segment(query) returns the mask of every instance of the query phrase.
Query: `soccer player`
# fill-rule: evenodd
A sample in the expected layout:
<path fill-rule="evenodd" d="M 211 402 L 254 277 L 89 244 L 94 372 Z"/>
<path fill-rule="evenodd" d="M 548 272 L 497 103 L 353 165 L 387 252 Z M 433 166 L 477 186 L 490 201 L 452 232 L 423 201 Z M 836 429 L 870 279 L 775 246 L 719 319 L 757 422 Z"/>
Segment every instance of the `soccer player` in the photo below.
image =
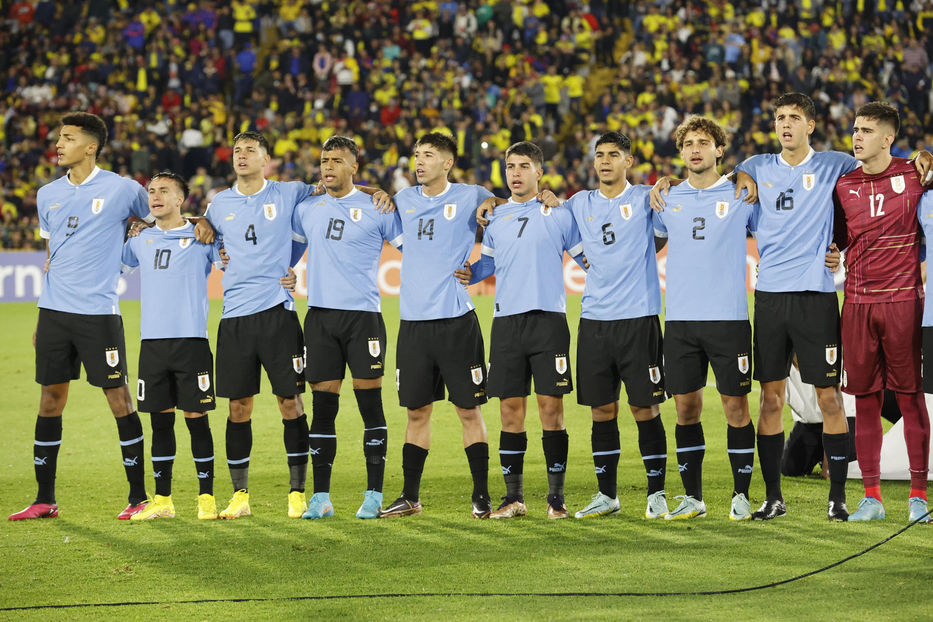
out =
<path fill-rule="evenodd" d="M 487 434 L 479 405 L 486 402 L 486 371 L 483 339 L 470 297 L 453 273 L 467 263 L 475 239 L 477 226 L 474 209 L 492 193 L 480 186 L 450 183 L 447 178 L 456 158 L 456 144 L 445 134 L 430 132 L 419 138 L 414 151 L 415 174 L 419 185 L 403 189 L 395 197 L 402 226 L 404 247 L 401 272 L 400 310 L 401 321 L 398 335 L 396 381 L 401 405 L 407 408 L 408 418 L 402 454 L 404 481 L 402 495 L 380 512 L 380 518 L 420 514 L 420 482 L 430 445 L 430 419 L 434 402 L 443 399 L 445 386 L 463 427 L 463 441 L 473 480 L 472 516 L 486 519 L 491 510 L 488 492 L 488 451 Z"/>
<path fill-rule="evenodd" d="M 55 495 L 56 464 L 62 437 L 62 414 L 66 405 L 70 380 L 80 378 L 80 364 L 84 365 L 89 383 L 102 388 L 117 425 L 124 467 L 130 487 L 128 505 L 117 517 L 123 521 L 145 508 L 148 496 L 145 491 L 143 430 L 127 386 L 125 344 L 117 292 L 121 249 L 128 220 L 135 217 L 151 220 L 144 188 L 133 180 L 98 168 L 96 161 L 109 136 L 104 121 L 91 113 L 77 112 L 63 115 L 57 144 L 58 164 L 68 170 L 66 175 L 40 188 L 36 196 L 41 235 L 48 240 L 48 265 L 39 302 L 39 316 L 34 341 L 36 349 L 36 380 L 41 386 L 41 397 L 35 430 L 34 465 L 38 491 L 33 504 L 8 518 L 14 520 L 57 517 L 58 511 Z"/>
<path fill-rule="evenodd" d="M 590 504 L 575 514 L 577 518 L 593 517 L 618 512 L 617 475 L 620 447 L 618 420 L 620 384 L 624 380 L 629 406 L 638 428 L 638 442 L 647 478 L 647 497 L 646 518 L 660 518 L 668 513 L 665 489 L 667 446 L 665 431 L 658 406 L 665 398 L 660 320 L 661 300 L 651 211 L 648 199 L 649 186 L 633 186 L 626 181 L 626 172 L 633 162 L 629 137 L 617 132 L 607 132 L 596 141 L 594 165 L 599 182 L 599 189 L 575 193 L 565 204 L 572 214 L 582 237 L 584 254 L 589 264 L 578 331 L 576 361 L 577 401 L 592 408 L 592 453 L 599 489 Z"/>
<path fill-rule="evenodd" d="M 506 177 L 511 193 L 510 201 L 499 207 L 484 231 L 481 260 L 472 267 L 472 281 L 477 283 L 495 272 L 497 282 L 491 339 L 488 394 L 500 398 L 501 429 L 499 454 L 507 491 L 502 503 L 489 517 L 497 519 L 527 515 L 523 491 L 523 466 L 527 440 L 524 423 L 527 403 L 533 377 L 543 433 L 542 440 L 548 479 L 547 516 L 553 520 L 570 517 L 564 502 L 564 483 L 568 452 L 568 436 L 564 425 L 562 396 L 572 390 L 569 355 L 570 337 L 567 325 L 562 256 L 565 249 L 571 257 L 579 257 L 584 249 L 572 214 L 566 210 L 554 210 L 538 200 L 538 182 L 543 172 L 544 154 L 535 143 L 524 141 L 513 144 L 506 151 Z"/>
<path fill-rule="evenodd" d="M 884 388 L 893 390 L 904 421 L 904 432 L 910 469 L 909 520 L 914 521 L 928 514 L 926 495 L 930 425 L 921 382 L 921 325 L 924 295 L 920 269 L 921 231 L 916 210 L 924 189 L 913 162 L 890 155 L 901 123 L 896 109 L 887 103 L 871 102 L 857 109 L 853 132 L 853 152 L 862 167 L 842 176 L 834 186 L 841 230 L 836 243 L 846 248 L 847 275 L 842 313 L 843 391 L 856 396 L 856 449 L 866 495 L 848 521 L 867 521 L 886 517 L 880 492 L 881 414 Z"/>
<path fill-rule="evenodd" d="M 386 330 L 382 316 L 377 276 L 384 240 L 399 248 L 403 238 L 398 212 L 381 213 L 374 209 L 371 198 L 354 187 L 353 177 L 358 168 L 358 146 L 351 138 L 335 136 L 324 142 L 320 161 L 325 195 L 308 197 L 297 206 L 293 215 L 293 229 L 302 242 L 308 242 L 307 280 L 308 306 L 304 327 L 306 350 L 309 355 L 305 373 L 312 390 L 312 419 L 309 436 L 313 473 L 314 491 L 303 518 L 316 519 L 335 514 L 329 493 L 331 473 L 337 443 L 335 421 L 339 408 L 339 394 L 346 367 L 350 368 L 355 396 L 364 425 L 363 448 L 367 471 L 367 484 L 363 503 L 355 515 L 362 519 L 376 518 L 381 507 L 387 435 L 381 392 L 386 346 Z"/>
<path fill-rule="evenodd" d="M 729 517 L 733 520 L 751 519 L 748 491 L 753 468 L 755 433 L 749 414 L 747 395 L 751 386 L 751 329 L 749 325 L 745 282 L 746 230 L 753 230 L 753 206 L 744 202 L 744 193 L 737 198 L 735 185 L 716 171 L 727 141 L 726 133 L 714 120 L 692 115 L 675 131 L 675 142 L 689 174 L 685 182 L 669 190 L 667 210 L 654 214 L 655 236 L 668 239 L 666 312 L 663 350 L 666 388 L 674 396 L 677 419 L 675 432 L 678 466 L 686 493 L 678 507 L 663 518 L 670 521 L 705 516 L 701 476 L 705 445 L 700 419 L 708 366 L 712 365 L 728 425 L 727 444 L 734 485 Z"/>
<path fill-rule="evenodd" d="M 166 171 L 153 175 L 148 188 L 149 208 L 156 225 L 127 240 L 123 250 L 124 271 L 141 270 L 141 342 L 137 396 L 139 410 L 150 413 L 152 429 L 152 459 L 156 490 L 153 500 L 140 512 L 130 517 L 133 521 L 175 517 L 175 510 L 171 494 L 172 474 L 176 445 L 174 429 L 176 407 L 182 408 L 191 439 L 191 450 L 199 482 L 198 519 L 205 520 L 217 519 L 216 503 L 213 494 L 214 466 L 213 441 L 206 411 L 214 409 L 213 358 L 207 335 L 208 298 L 207 279 L 213 264 L 220 268 L 219 241 L 205 245 L 194 240 L 194 226 L 182 217 L 181 208 L 188 194 L 188 185 L 180 175 Z"/>

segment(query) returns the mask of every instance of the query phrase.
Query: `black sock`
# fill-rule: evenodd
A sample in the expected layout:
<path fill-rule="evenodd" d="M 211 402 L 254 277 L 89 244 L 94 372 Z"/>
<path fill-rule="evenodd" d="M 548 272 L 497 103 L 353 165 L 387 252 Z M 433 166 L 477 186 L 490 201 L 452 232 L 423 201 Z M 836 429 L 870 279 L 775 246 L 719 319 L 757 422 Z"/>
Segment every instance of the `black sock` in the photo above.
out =
<path fill-rule="evenodd" d="M 175 418 L 175 412 L 159 412 L 150 414 L 152 431 L 151 448 L 151 456 L 156 495 L 171 496 L 173 467 L 176 451 L 176 442 L 174 430 Z"/>
<path fill-rule="evenodd" d="M 847 436 L 848 458 L 849 462 L 857 460 L 857 453 L 855 443 L 855 416 L 847 417 L 848 432 Z"/>
<path fill-rule="evenodd" d="M 757 437 L 758 453 L 761 472 L 766 488 L 766 498 L 770 500 L 782 500 L 781 477 L 781 463 L 785 439 L 783 431 L 772 435 L 763 435 L 759 433 Z"/>
<path fill-rule="evenodd" d="M 828 461 L 830 483 L 829 500 L 837 502 L 845 502 L 846 498 L 845 489 L 848 467 L 848 437 L 852 433 L 828 434 L 823 432 L 823 445 Z"/>
<path fill-rule="evenodd" d="M 116 418 L 123 462 L 130 490 L 129 491 L 128 500 L 130 504 L 135 505 L 147 499 L 144 480 L 144 461 L 145 457 L 143 429 L 137 412 L 133 411 L 124 417 Z"/>
<path fill-rule="evenodd" d="M 525 452 L 527 448 L 527 436 L 525 432 L 517 433 L 502 432 L 500 434 L 500 446 L 499 453 L 501 466 L 506 486 L 506 497 L 511 500 L 518 499 L 523 501 L 523 461 Z"/>
<path fill-rule="evenodd" d="M 549 491 L 547 495 L 564 497 L 564 484 L 568 454 L 569 439 L 566 429 L 562 430 L 543 430 L 542 445 L 545 458 Z"/>
<path fill-rule="evenodd" d="M 418 501 L 420 497 L 420 483 L 428 450 L 410 443 L 404 443 L 402 450 L 403 456 L 402 461 L 403 475 L 404 479 L 402 495 L 407 499 L 414 502 Z"/>
<path fill-rule="evenodd" d="M 290 492 L 304 492 L 307 468 L 309 448 L 309 433 L 306 415 L 302 414 L 294 420 L 283 420 L 283 437 L 290 477 Z"/>
<path fill-rule="evenodd" d="M 34 469 L 38 488 L 35 503 L 56 504 L 55 489 L 55 483 L 57 467 L 57 460 L 62 438 L 62 417 L 37 417 L 35 429 L 34 454 Z"/>
<path fill-rule="evenodd" d="M 190 433 L 191 451 L 196 470 L 199 486 L 199 494 L 206 494 L 213 495 L 214 469 L 214 450 L 212 436 L 207 415 L 199 417 L 185 419 L 186 425 Z"/>
<path fill-rule="evenodd" d="M 313 470 L 313 489 L 315 493 L 330 491 L 330 482 L 333 462 L 336 456 L 337 444 L 335 421 L 339 408 L 339 394 L 330 392 L 318 391 L 313 391 L 312 404 L 312 420 L 309 430 L 308 438 Z"/>
<path fill-rule="evenodd" d="M 482 499 L 489 500 L 488 479 L 489 451 L 487 442 L 476 442 L 465 448 L 473 483 L 472 501 L 478 501 Z"/>
<path fill-rule="evenodd" d="M 252 442 L 251 420 L 235 423 L 228 419 L 226 430 L 226 449 L 227 461 L 232 481 L 234 492 L 241 490 L 248 491 L 248 480 L 249 466 Z"/>
<path fill-rule="evenodd" d="M 702 500 L 702 464 L 705 453 L 705 441 L 701 422 L 696 424 L 684 425 L 677 424 L 675 428 L 675 438 L 677 449 L 677 459 L 678 467 L 685 490 L 685 494 L 698 500 Z"/>
<path fill-rule="evenodd" d="M 620 455 L 620 442 L 617 418 L 607 421 L 592 421 L 591 442 L 592 454 L 599 492 L 611 498 L 617 498 L 617 474 Z"/>
<path fill-rule="evenodd" d="M 747 499 L 749 494 L 749 488 L 753 470 L 755 446 L 755 431 L 753 425 L 750 421 L 746 426 L 740 427 L 727 426 L 727 446 L 730 463 L 733 472 L 734 488 L 735 494 L 743 494 Z"/>
<path fill-rule="evenodd" d="M 387 447 L 387 427 L 383 409 L 381 387 L 372 389 L 355 389 L 354 391 L 361 416 L 364 424 L 363 449 L 367 472 L 367 490 L 382 491 Z"/>
<path fill-rule="evenodd" d="M 665 489 L 667 452 L 666 434 L 661 417 L 659 415 L 647 421 L 637 421 L 639 447 L 647 477 L 647 494 L 650 495 Z"/>

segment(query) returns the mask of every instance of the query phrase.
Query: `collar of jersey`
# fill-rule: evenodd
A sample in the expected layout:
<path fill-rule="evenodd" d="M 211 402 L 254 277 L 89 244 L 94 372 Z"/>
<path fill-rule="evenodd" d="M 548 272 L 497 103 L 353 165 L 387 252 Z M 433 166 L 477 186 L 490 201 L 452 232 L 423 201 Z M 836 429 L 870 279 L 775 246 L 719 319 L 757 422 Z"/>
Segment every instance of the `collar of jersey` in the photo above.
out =
<path fill-rule="evenodd" d="M 67 173 L 66 172 L 65 179 L 68 184 L 72 186 L 81 186 L 85 185 L 89 182 L 96 177 L 96 176 L 101 170 L 96 164 L 93 170 L 81 184 L 75 184 L 71 182 Z"/>
<path fill-rule="evenodd" d="M 607 200 L 611 200 L 618 199 L 622 198 L 629 189 L 633 187 L 631 183 L 626 180 L 626 185 L 620 193 L 614 197 L 609 197 L 602 193 L 601 189 L 598 188 L 596 191 L 599 195 L 601 197 Z"/>
<path fill-rule="evenodd" d="M 327 196 L 333 200 L 342 201 L 351 198 L 356 193 L 360 192 L 358 188 L 354 185 L 353 185 L 350 191 L 345 195 L 341 197 L 334 197 L 328 194 Z"/>
<path fill-rule="evenodd" d="M 427 195 L 424 193 L 424 189 L 423 185 L 419 185 L 419 190 L 424 197 L 428 199 L 435 199 L 439 198 L 443 196 L 451 189 L 452 185 L 450 181 L 448 180 L 444 189 L 442 192 L 436 195 Z"/>
<path fill-rule="evenodd" d="M 721 176 L 715 183 L 710 186 L 706 188 L 700 189 L 696 188 L 690 184 L 689 179 L 684 179 L 684 184 L 688 187 L 694 190 L 710 190 L 719 186 L 729 181 L 729 178 L 726 176 Z"/>
<path fill-rule="evenodd" d="M 187 228 L 193 228 L 192 224 L 186 220 L 184 224 L 174 228 L 168 229 L 161 229 L 157 223 L 151 229 L 164 233 L 181 231 Z"/>
<path fill-rule="evenodd" d="M 800 166 L 808 162 L 812 158 L 813 158 L 816 152 L 811 146 L 808 153 L 805 157 L 801 162 L 794 166 L 790 165 L 783 157 L 783 153 L 778 153 L 778 160 L 780 164 L 789 167 L 793 168 L 796 166 Z"/>
<path fill-rule="evenodd" d="M 510 197 L 507 204 L 506 204 L 501 207 L 509 207 L 518 208 L 527 207 L 534 203 L 540 203 L 536 196 L 527 201 L 523 202 L 516 202 Z"/>
<path fill-rule="evenodd" d="M 264 178 L 262 187 L 258 191 L 252 195 L 246 195 L 239 191 L 238 184 L 236 184 L 232 187 L 234 191 L 241 196 L 254 196 L 262 192 L 266 188 L 268 184 L 268 180 Z"/>

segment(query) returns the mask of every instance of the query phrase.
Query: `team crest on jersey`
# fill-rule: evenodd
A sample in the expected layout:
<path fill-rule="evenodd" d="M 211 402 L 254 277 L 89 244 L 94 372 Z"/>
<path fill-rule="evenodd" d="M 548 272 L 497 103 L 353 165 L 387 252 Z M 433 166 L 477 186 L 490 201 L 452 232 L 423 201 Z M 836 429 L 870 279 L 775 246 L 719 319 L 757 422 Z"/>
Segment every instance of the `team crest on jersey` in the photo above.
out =
<path fill-rule="evenodd" d="M 729 209 L 729 203 L 724 201 L 720 201 L 716 203 L 715 212 L 716 216 L 721 219 L 725 217 L 728 213 Z"/>
<path fill-rule="evenodd" d="M 295 372 L 300 374 L 304 369 L 305 364 L 304 363 L 304 356 L 293 356 L 293 368 Z"/>
<path fill-rule="evenodd" d="M 198 387 L 202 392 L 206 392 L 210 387 L 210 377 L 209 373 L 202 373 L 197 375 Z"/>
<path fill-rule="evenodd" d="M 370 355 L 375 358 L 379 356 L 381 352 L 380 342 L 378 338 L 370 338 L 368 341 L 368 347 Z"/>
<path fill-rule="evenodd" d="M 549 216 L 551 213 L 551 209 L 549 206 L 542 204 L 540 208 L 540 213 L 545 216 Z"/>
<path fill-rule="evenodd" d="M 624 220 L 630 220 L 633 212 L 631 204 L 620 205 L 620 211 L 621 215 Z"/>
<path fill-rule="evenodd" d="M 263 204 L 263 213 L 265 218 L 270 221 L 275 220 L 277 213 L 276 205 L 273 203 Z"/>
<path fill-rule="evenodd" d="M 102 210 L 104 206 L 104 198 L 99 197 L 93 199 L 92 202 L 91 210 L 94 215 L 99 214 Z"/>
<path fill-rule="evenodd" d="M 180 239 L 179 240 L 179 244 L 180 248 L 184 249 L 190 246 L 191 242 L 192 242 L 192 238 L 182 238 Z"/>
<path fill-rule="evenodd" d="M 803 188 L 808 191 L 812 190 L 815 184 L 815 174 L 805 174 L 802 176 L 803 184 Z"/>
<path fill-rule="evenodd" d="M 457 207 L 456 203 L 444 204 L 443 212 L 444 218 L 448 220 L 452 220 L 456 215 Z"/>
<path fill-rule="evenodd" d="M 118 348 L 106 348 L 105 353 L 106 361 L 109 366 L 113 368 L 117 367 L 120 361 Z"/>
<path fill-rule="evenodd" d="M 836 363 L 837 359 L 838 350 L 836 346 L 829 346 L 825 348 L 825 359 L 828 365 L 833 365 Z"/>
<path fill-rule="evenodd" d="M 556 355 L 555 358 L 555 368 L 558 374 L 565 374 L 567 371 L 567 357 L 564 355 Z"/>
<path fill-rule="evenodd" d="M 483 378 L 483 369 L 481 365 L 471 367 L 471 377 L 474 384 L 478 386 L 482 384 Z"/>
<path fill-rule="evenodd" d="M 749 355 L 741 355 L 737 357 L 737 362 L 740 373 L 744 374 L 748 373 L 749 369 Z"/>
<path fill-rule="evenodd" d="M 649 369 L 649 377 L 652 383 L 659 384 L 661 378 L 661 374 L 659 366 L 650 366 Z"/>
<path fill-rule="evenodd" d="M 906 188 L 905 180 L 903 175 L 899 175 L 891 178 L 891 187 L 894 192 L 899 194 L 904 192 Z"/>
<path fill-rule="evenodd" d="M 359 222 L 362 218 L 362 209 L 358 208 L 352 208 L 349 210 L 349 214 L 351 221 L 355 222 Z"/>

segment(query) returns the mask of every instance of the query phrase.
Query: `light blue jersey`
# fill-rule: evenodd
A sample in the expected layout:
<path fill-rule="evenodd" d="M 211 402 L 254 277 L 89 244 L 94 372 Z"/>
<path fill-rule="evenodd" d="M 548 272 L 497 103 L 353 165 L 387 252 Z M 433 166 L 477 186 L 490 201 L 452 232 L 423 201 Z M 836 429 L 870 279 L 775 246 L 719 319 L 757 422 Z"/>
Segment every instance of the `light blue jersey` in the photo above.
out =
<path fill-rule="evenodd" d="M 758 227 L 756 236 L 759 255 L 757 290 L 769 292 L 795 292 L 804 291 L 835 292 L 834 276 L 823 263 L 833 236 L 833 193 L 838 177 L 855 169 L 858 163 L 852 156 L 838 152 L 817 152 L 812 149 L 800 164 L 791 167 L 780 154 L 754 155 L 735 168 L 748 174 L 757 182 L 760 213 L 757 217 Z"/>
<path fill-rule="evenodd" d="M 925 240 L 921 260 L 925 258 L 931 257 L 931 244 L 933 244 L 933 193 L 927 191 L 923 195 L 918 205 L 918 218 L 920 222 Z M 933 287 L 928 281 L 925 290 L 925 298 L 923 312 L 922 323 L 922 327 L 933 326 L 933 297 L 931 297 L 931 291 Z"/>
<path fill-rule="evenodd" d="M 138 236 L 128 239 L 123 248 L 122 261 L 125 273 L 140 267 L 141 281 L 141 339 L 207 338 L 208 301 L 207 282 L 212 265 L 223 268 L 219 253 L 219 240 L 208 246 L 195 240 L 193 224 L 187 223 L 175 229 L 161 230 L 157 226 L 143 231 Z"/>
<path fill-rule="evenodd" d="M 223 278 L 224 297 L 222 318 L 246 316 L 283 304 L 290 310 L 295 310 L 291 293 L 280 285 L 280 281 L 292 264 L 292 215 L 297 204 L 311 194 L 313 187 L 301 182 L 280 182 L 267 180 L 258 192 L 248 196 L 240 193 L 236 186 L 218 193 L 209 206 L 205 215 L 219 235 L 230 260 Z"/>
<path fill-rule="evenodd" d="M 654 214 L 655 235 L 668 238 L 666 269 L 666 321 L 747 320 L 746 263 L 747 252 L 746 231 L 754 231 L 754 206 L 744 203 L 745 192 L 739 199 L 735 198 L 735 185 L 722 176 L 715 184 L 705 189 L 696 189 L 686 181 L 671 189 L 663 212 Z"/>
<path fill-rule="evenodd" d="M 66 175 L 40 188 L 37 194 L 37 208 L 40 224 L 40 235 L 49 241 L 49 269 L 46 273 L 38 305 L 42 308 L 87 315 L 119 315 L 117 287 L 120 274 L 120 257 L 128 218 L 135 216 L 152 222 L 145 189 L 136 181 L 96 167 L 80 185 L 71 184 Z"/>
<path fill-rule="evenodd" d="M 536 199 L 521 203 L 509 202 L 496 208 L 484 232 L 482 247 L 482 254 L 493 259 L 497 276 L 494 315 L 498 317 L 518 314 L 533 310 L 566 313 L 566 297 L 563 279 L 563 253 L 565 249 L 572 258 L 583 253 L 583 246 L 578 229 L 569 210 L 548 208 Z"/>
<path fill-rule="evenodd" d="M 337 199 L 328 194 L 308 197 L 297 206 L 293 215 L 293 229 L 300 242 L 308 242 L 307 275 L 308 307 L 381 312 L 378 272 L 384 240 L 398 248 L 402 241 L 401 223 L 397 212 L 382 214 L 376 209 L 369 195 L 354 188 L 345 196 Z"/>
<path fill-rule="evenodd" d="M 654 242 L 653 218 L 648 199 L 649 186 L 627 184 L 624 190 L 615 198 L 608 198 L 599 190 L 577 192 L 564 205 L 571 211 L 582 238 L 584 253 L 589 264 L 583 296 L 581 318 L 608 321 L 658 315 L 661 311 L 661 297 Z"/>
<path fill-rule="evenodd" d="M 435 197 L 425 196 L 421 185 L 404 189 L 395 196 L 395 202 L 400 216 L 404 243 L 401 272 L 400 315 L 402 320 L 417 321 L 459 317 L 474 309 L 470 296 L 453 274 L 467 262 L 475 241 L 477 227 L 475 210 L 483 200 L 494 195 L 481 186 L 449 183 L 444 191 Z"/>

